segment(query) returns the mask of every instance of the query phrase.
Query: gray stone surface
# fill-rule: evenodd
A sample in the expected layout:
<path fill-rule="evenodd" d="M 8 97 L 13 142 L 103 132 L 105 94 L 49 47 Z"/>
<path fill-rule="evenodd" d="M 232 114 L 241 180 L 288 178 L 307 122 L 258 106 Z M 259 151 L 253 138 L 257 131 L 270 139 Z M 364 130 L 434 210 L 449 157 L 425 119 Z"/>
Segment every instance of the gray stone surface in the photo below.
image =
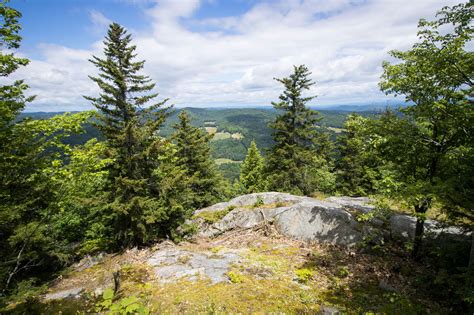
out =
<path fill-rule="evenodd" d="M 292 195 L 287 193 L 273 192 L 267 192 L 263 193 L 258 193 L 250 194 L 239 196 L 229 201 L 216 204 L 209 207 L 197 210 L 195 214 L 205 211 L 218 211 L 226 209 L 230 206 L 237 207 L 251 206 L 255 204 L 260 197 L 263 200 L 264 204 L 268 204 L 280 202 L 288 202 L 293 203 L 300 202 L 303 200 L 311 199 L 313 198 Z"/>
<path fill-rule="evenodd" d="M 451 226 L 442 226 L 439 222 L 432 220 L 426 220 L 424 223 L 424 234 L 426 238 L 435 239 L 450 239 L 461 240 L 468 239 L 470 234 L 457 227 Z M 406 215 L 393 215 L 390 219 L 390 230 L 393 239 L 410 240 L 414 238 L 416 223 L 416 218 Z"/>
<path fill-rule="evenodd" d="M 338 196 L 334 196 L 326 199 L 324 200 L 335 203 L 341 206 L 346 210 L 356 210 L 365 213 L 372 211 L 375 207 L 372 205 L 370 205 L 371 200 L 367 197 L 356 197 Z"/>
<path fill-rule="evenodd" d="M 336 307 L 327 305 L 322 305 L 321 308 L 321 315 L 339 315 L 342 313 Z"/>
<path fill-rule="evenodd" d="M 47 294 L 43 297 L 43 300 L 47 301 L 49 300 L 53 300 L 69 298 L 78 298 L 83 290 L 83 288 L 81 287 L 76 287 L 78 288 L 73 288 L 56 292 Z"/>
<path fill-rule="evenodd" d="M 240 257 L 237 253 L 229 252 L 216 254 L 208 253 L 201 253 L 189 251 L 177 248 L 165 248 L 157 251 L 148 259 L 147 263 L 154 267 L 155 274 L 161 282 L 165 283 L 170 282 L 174 282 L 180 279 L 185 278 L 192 281 L 199 279 L 209 279 L 213 284 L 227 280 L 226 274 L 232 264 L 239 262 Z"/>
<path fill-rule="evenodd" d="M 278 231 L 287 236 L 308 241 L 317 241 L 352 246 L 361 240 L 362 235 L 357 222 L 350 213 L 327 202 L 315 200 L 311 202 L 302 202 L 289 207 L 288 211 L 283 211 L 276 215 L 275 225 Z"/>
<path fill-rule="evenodd" d="M 360 213 L 367 213 L 375 209 L 370 203 L 370 199 L 365 197 L 354 198 L 350 197 L 330 197 L 324 200 L 320 200 L 308 197 L 296 196 L 284 193 L 268 192 L 240 196 L 227 202 L 217 204 L 207 208 L 196 210 L 196 214 L 205 211 L 217 211 L 226 209 L 230 206 L 236 207 L 220 221 L 210 225 L 202 221 L 196 220 L 200 225 L 199 236 L 212 237 L 231 230 L 252 228 L 262 224 L 265 218 L 273 223 L 277 230 L 284 235 L 298 239 L 353 246 L 369 233 L 373 236 L 375 230 L 382 232 L 377 234 L 381 237 L 408 240 L 413 239 L 416 219 L 406 215 L 393 215 L 388 222 L 374 217 L 367 222 L 358 222 L 355 217 Z M 426 239 L 449 240 L 464 240 L 471 235 L 456 227 L 441 227 L 438 222 L 431 220 L 425 220 L 425 235 Z M 273 204 L 279 202 L 289 203 L 289 205 L 277 208 L 264 207 L 260 209 L 251 207 L 258 199 L 262 199 L 265 204 Z"/>
<path fill-rule="evenodd" d="M 367 210 L 369 206 L 364 204 L 368 199 L 355 198 L 353 202 L 347 197 L 330 200 L 318 200 L 313 198 L 290 195 L 285 193 L 271 192 L 267 193 L 259 193 L 240 196 L 224 203 L 220 203 L 207 208 L 201 209 L 195 212 L 197 214 L 204 211 L 216 211 L 223 210 L 231 206 L 237 207 L 227 214 L 222 220 L 211 225 L 207 225 L 201 222 L 200 236 L 212 237 L 230 230 L 251 228 L 263 223 L 264 219 L 273 222 L 278 231 L 284 235 L 297 239 L 326 242 L 351 246 L 355 245 L 362 237 L 362 229 L 348 209 L 363 208 Z M 264 204 L 271 204 L 279 202 L 290 203 L 290 205 L 276 208 L 254 208 L 244 207 L 253 205 L 259 198 L 263 200 Z"/>
<path fill-rule="evenodd" d="M 77 271 L 82 271 L 95 265 L 103 261 L 105 257 L 106 256 L 104 252 L 102 252 L 98 254 L 93 256 L 87 255 L 78 262 L 73 265 L 72 268 Z"/>

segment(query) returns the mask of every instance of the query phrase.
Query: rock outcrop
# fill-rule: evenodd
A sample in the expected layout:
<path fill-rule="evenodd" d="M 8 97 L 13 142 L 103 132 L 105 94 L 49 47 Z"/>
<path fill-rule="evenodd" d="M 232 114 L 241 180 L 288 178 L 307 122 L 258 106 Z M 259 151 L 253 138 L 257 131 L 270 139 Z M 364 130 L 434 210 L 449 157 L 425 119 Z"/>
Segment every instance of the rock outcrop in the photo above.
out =
<path fill-rule="evenodd" d="M 226 274 L 232 264 L 239 262 L 240 257 L 237 253 L 229 252 L 221 253 L 218 255 L 212 253 L 198 252 L 181 249 L 176 247 L 160 249 L 154 253 L 146 262 L 153 267 L 156 277 L 163 283 L 174 282 L 179 279 L 184 278 L 190 281 L 201 279 L 209 279 L 212 284 L 228 280 Z"/>
<path fill-rule="evenodd" d="M 363 197 L 356 198 L 348 197 L 332 197 L 322 200 L 307 197 L 295 196 L 287 193 L 267 192 L 239 196 L 227 202 L 219 203 L 195 212 L 194 220 L 201 227 L 198 236 L 213 237 L 231 230 L 240 229 L 249 229 L 265 224 L 271 224 L 283 235 L 300 240 L 323 242 L 349 246 L 353 246 L 368 236 L 377 234 L 381 237 L 408 240 L 413 238 L 416 219 L 406 215 L 394 215 L 385 221 L 375 217 L 368 220 L 357 220 L 359 215 L 367 214 L 375 209 L 369 198 Z M 427 220 L 425 224 L 427 238 L 462 239 L 466 237 L 461 229 L 454 227 L 441 227 L 437 221 Z M 226 214 L 216 222 L 210 222 L 200 219 L 203 215 L 215 212 Z"/>

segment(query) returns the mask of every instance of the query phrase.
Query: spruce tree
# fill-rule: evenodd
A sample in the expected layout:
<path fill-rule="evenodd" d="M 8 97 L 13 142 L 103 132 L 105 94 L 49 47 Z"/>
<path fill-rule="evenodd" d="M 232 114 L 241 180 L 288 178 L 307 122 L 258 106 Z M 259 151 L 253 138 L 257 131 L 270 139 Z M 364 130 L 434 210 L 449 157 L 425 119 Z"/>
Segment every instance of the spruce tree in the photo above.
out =
<path fill-rule="evenodd" d="M 219 201 L 223 196 L 223 190 L 224 180 L 217 170 L 214 162 L 211 157 L 209 143 L 212 138 L 212 135 L 207 134 L 199 128 L 192 126 L 190 117 L 185 111 L 181 111 L 178 117 L 180 121 L 174 126 L 175 132 L 172 137 L 176 145 L 177 149 L 176 154 L 177 158 L 176 162 L 176 166 L 180 168 L 184 168 L 186 171 L 188 186 L 192 191 L 190 203 L 193 209 L 201 208 Z"/>
<path fill-rule="evenodd" d="M 259 151 L 256 145 L 255 141 L 252 141 L 248 150 L 248 152 L 241 166 L 240 177 L 240 183 L 246 193 L 253 193 L 260 192 L 264 191 L 266 187 L 265 183 L 264 168 L 264 160 Z"/>
<path fill-rule="evenodd" d="M 304 96 L 303 93 L 315 84 L 309 77 L 311 73 L 305 65 L 294 66 L 294 73 L 289 77 L 276 80 L 284 85 L 285 90 L 279 97 L 280 102 L 272 102 L 273 107 L 278 110 L 279 114 L 270 126 L 273 130 L 273 139 L 275 143 L 267 157 L 267 171 L 269 175 L 269 185 L 272 190 L 292 192 L 299 194 L 310 194 L 317 190 L 327 191 L 332 189 L 334 185 L 334 177 L 330 170 L 327 160 L 329 145 L 328 136 L 319 130 L 317 124 L 321 119 L 318 112 L 310 109 L 305 105 L 316 96 Z"/>
<path fill-rule="evenodd" d="M 109 155 L 115 162 L 109 169 L 110 181 L 108 191 L 110 218 L 114 227 L 114 233 L 117 243 L 121 247 L 145 243 L 157 233 L 156 224 L 165 219 L 166 215 L 159 208 L 160 203 L 158 185 L 152 181 L 152 172 L 158 165 L 156 153 L 160 144 L 157 134 L 168 114 L 169 107 L 165 106 L 166 100 L 145 106 L 159 95 L 151 92 L 155 85 L 148 76 L 140 74 L 145 61 L 135 61 L 137 47 L 131 44 L 131 36 L 123 27 L 116 23 L 111 23 L 105 41 L 104 58 L 94 57 L 90 60 L 99 70 L 99 75 L 95 77 L 89 76 L 101 89 L 100 97 L 86 97 L 98 110 L 99 128 L 105 137 L 110 148 Z"/>

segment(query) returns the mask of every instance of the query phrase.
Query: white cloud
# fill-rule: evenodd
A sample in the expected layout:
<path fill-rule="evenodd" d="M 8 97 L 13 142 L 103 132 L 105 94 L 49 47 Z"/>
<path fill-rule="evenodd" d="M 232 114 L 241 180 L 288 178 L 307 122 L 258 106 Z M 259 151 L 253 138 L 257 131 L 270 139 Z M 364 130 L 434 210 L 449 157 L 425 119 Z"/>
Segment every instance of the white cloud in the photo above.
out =
<path fill-rule="evenodd" d="M 257 4 L 247 12 L 239 16 L 196 20 L 193 15 L 202 3 L 198 0 L 160 0 L 144 9 L 151 20 L 150 29 L 133 34 L 140 58 L 146 60 L 145 70 L 156 82 L 161 96 L 171 98 L 172 102 L 180 106 L 228 105 L 241 104 L 268 105 L 279 96 L 281 88 L 272 78 L 286 76 L 292 71 L 292 65 L 304 63 L 310 67 L 317 85 L 312 93 L 319 95 L 314 104 L 346 103 L 382 101 L 386 98 L 378 89 L 382 60 L 389 59 L 387 52 L 393 49 L 407 49 L 416 41 L 417 23 L 420 17 L 433 18 L 436 11 L 443 5 L 454 5 L 458 0 L 439 1 L 425 0 L 319 0 L 265 1 Z M 82 95 L 92 95 L 99 92 L 86 75 L 95 73 L 95 69 L 86 61 L 91 55 L 100 53 L 101 43 L 94 43 L 89 50 L 79 50 L 53 45 L 42 45 L 43 60 L 33 60 L 27 70 L 18 73 L 32 86 L 32 92 L 38 95 L 37 104 L 48 104 L 50 110 L 61 110 L 65 107 L 74 108 L 84 108 L 88 106 Z M 98 11 L 91 11 L 92 23 L 104 26 L 110 21 Z M 184 25 L 196 26 L 200 31 L 190 29 Z"/>
<path fill-rule="evenodd" d="M 112 21 L 100 12 L 96 10 L 92 10 L 88 13 L 90 14 L 90 18 L 94 26 L 102 27 L 106 26 L 105 27 L 109 25 Z"/>

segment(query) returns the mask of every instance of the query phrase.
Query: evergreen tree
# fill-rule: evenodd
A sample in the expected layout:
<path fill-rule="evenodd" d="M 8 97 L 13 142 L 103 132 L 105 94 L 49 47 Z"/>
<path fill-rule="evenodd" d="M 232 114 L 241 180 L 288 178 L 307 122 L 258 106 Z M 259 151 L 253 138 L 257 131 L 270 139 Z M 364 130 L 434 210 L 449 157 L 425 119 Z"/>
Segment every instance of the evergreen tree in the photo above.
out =
<path fill-rule="evenodd" d="M 294 73 L 289 77 L 276 80 L 284 85 L 285 89 L 279 98 L 280 102 L 272 102 L 272 104 L 280 113 L 270 126 L 273 130 L 273 139 L 275 143 L 267 157 L 267 171 L 269 175 L 269 187 L 274 190 L 292 192 L 300 194 L 312 194 L 315 190 L 328 191 L 333 190 L 334 182 L 334 177 L 328 164 L 329 141 L 327 135 L 318 130 L 317 124 L 321 119 L 318 112 L 310 109 L 305 105 L 316 96 L 303 96 L 304 90 L 309 90 L 315 83 L 309 78 L 310 73 L 305 65 L 294 66 Z"/>
<path fill-rule="evenodd" d="M 178 116 L 179 121 L 174 127 L 175 133 L 171 136 L 177 147 L 176 156 L 177 156 L 176 165 L 178 167 L 184 168 L 186 173 L 188 186 L 192 191 L 190 204 L 193 209 L 198 209 L 217 202 L 223 198 L 225 184 L 223 178 L 217 171 L 216 166 L 211 157 L 209 143 L 213 136 L 208 134 L 200 129 L 191 125 L 191 120 L 189 116 L 185 111 L 181 111 Z"/>
<path fill-rule="evenodd" d="M 248 150 L 248 152 L 241 166 L 240 177 L 240 183 L 246 193 L 253 193 L 265 191 L 266 187 L 264 177 L 264 160 L 259 151 L 256 145 L 255 141 L 252 141 Z"/>
<path fill-rule="evenodd" d="M 344 125 L 344 133 L 337 139 L 339 157 L 336 162 L 337 186 L 338 191 L 345 195 L 358 196 L 366 196 L 375 192 L 374 184 L 380 177 L 380 172 L 379 167 L 382 163 L 378 154 L 373 150 L 370 136 L 372 131 L 370 127 L 371 123 L 371 119 L 354 114 L 350 114 Z"/>
<path fill-rule="evenodd" d="M 28 87 L 22 80 L 10 82 L 7 77 L 20 67 L 28 65 L 28 60 L 16 57 L 13 50 L 19 48 L 21 40 L 19 33 L 22 26 L 18 23 L 21 13 L 7 5 L 8 1 L 1 1 L 0 6 L 0 74 L 4 79 L 5 85 L 0 86 L 0 260 L 0 296 L 7 295 L 18 281 L 27 280 L 28 276 L 37 272 L 37 279 L 41 278 L 41 271 L 58 269 L 64 262 L 66 248 L 59 246 L 59 238 L 55 237 L 51 223 L 52 217 L 59 210 L 54 204 L 60 188 L 51 179 L 51 171 L 69 149 L 61 140 L 69 135 L 80 131 L 82 123 L 91 115 L 87 112 L 73 115 L 66 114 L 43 120 L 19 119 L 19 115 L 27 103 L 35 97 L 26 97 L 24 93 Z"/>
<path fill-rule="evenodd" d="M 167 231 L 157 231 L 157 226 L 161 220 L 167 219 L 165 213 L 159 208 L 160 202 L 158 184 L 152 180 L 152 172 L 158 165 L 156 153 L 160 148 L 161 142 L 157 134 L 168 114 L 169 107 L 165 106 L 166 100 L 144 107 L 159 94 L 149 92 L 155 87 L 150 78 L 139 73 L 144 65 L 144 61 L 135 61 L 135 55 L 136 46 L 131 44 L 131 35 L 120 25 L 112 23 L 109 28 L 105 41 L 104 58 L 94 57 L 90 60 L 100 71 L 97 77 L 90 77 L 102 90 L 99 97 L 86 97 L 98 110 L 99 127 L 106 139 L 109 147 L 109 156 L 115 161 L 109 169 L 109 183 L 108 192 L 110 219 L 114 228 L 114 235 L 119 246 L 123 247 L 145 243 L 159 233 L 163 233 Z"/>

